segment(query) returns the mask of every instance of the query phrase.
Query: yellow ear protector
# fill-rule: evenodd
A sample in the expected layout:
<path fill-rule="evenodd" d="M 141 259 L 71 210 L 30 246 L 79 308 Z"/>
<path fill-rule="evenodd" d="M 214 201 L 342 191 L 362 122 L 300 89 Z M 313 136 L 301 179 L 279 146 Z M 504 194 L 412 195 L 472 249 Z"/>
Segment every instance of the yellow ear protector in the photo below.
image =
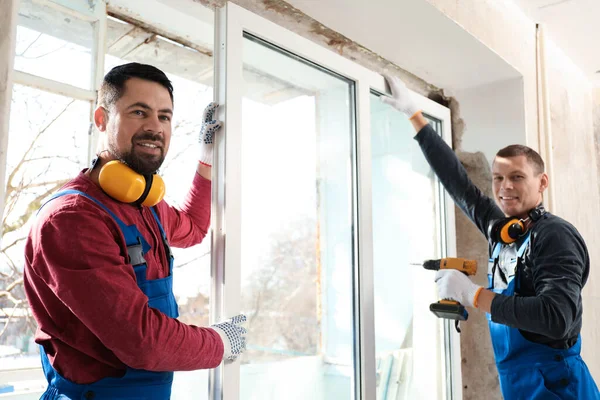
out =
<path fill-rule="evenodd" d="M 126 203 L 133 203 L 149 207 L 154 206 L 162 200 L 166 191 L 163 179 L 157 174 L 144 176 L 134 171 L 127 165 L 117 160 L 112 160 L 105 164 L 101 169 L 99 175 L 99 182 L 101 187 L 104 192 L 114 199 Z M 92 164 L 92 170 L 97 162 L 96 158 Z"/>
<path fill-rule="evenodd" d="M 525 224 L 529 219 L 534 223 L 540 219 L 546 212 L 542 204 L 539 206 L 532 210 L 528 214 L 528 218 L 524 219 L 519 219 L 514 217 L 510 217 L 492 221 L 488 229 L 488 236 L 492 241 L 507 244 L 511 244 L 527 233 L 528 229 Z"/>

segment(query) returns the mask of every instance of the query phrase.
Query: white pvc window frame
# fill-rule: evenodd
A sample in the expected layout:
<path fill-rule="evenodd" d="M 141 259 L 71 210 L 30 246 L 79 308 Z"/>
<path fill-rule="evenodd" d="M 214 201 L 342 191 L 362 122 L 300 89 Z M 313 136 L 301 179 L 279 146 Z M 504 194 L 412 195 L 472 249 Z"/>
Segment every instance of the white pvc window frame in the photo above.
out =
<path fill-rule="evenodd" d="M 355 82 L 355 139 L 356 163 L 353 167 L 355 232 L 354 240 L 358 245 L 357 267 L 354 271 L 355 374 L 352 391 L 354 399 L 374 399 L 376 391 L 374 312 L 371 163 L 370 100 L 371 90 L 388 94 L 383 77 L 311 41 L 232 3 L 228 2 L 215 13 L 215 101 L 221 105 L 218 118 L 225 122 L 221 134 L 217 136 L 213 178 L 213 245 L 211 274 L 213 278 L 211 298 L 211 321 L 238 314 L 241 309 L 241 167 L 239 160 L 241 154 L 243 78 L 242 50 L 244 33 L 248 33 L 345 77 Z M 439 321 L 444 326 L 445 341 L 442 345 L 446 362 L 444 399 L 462 399 L 459 337 L 447 322 Z M 240 396 L 240 362 L 227 363 L 211 372 L 210 399 L 237 400 Z M 438 195 L 439 235 L 443 256 L 456 254 L 453 202 L 437 184 Z M 441 135 L 447 143 L 451 144 L 450 110 L 418 94 L 413 95 L 423 111 L 441 122 Z"/>
<path fill-rule="evenodd" d="M 79 100 L 88 101 L 90 105 L 90 125 L 88 141 L 88 157 L 85 163 L 89 165 L 94 155 L 95 146 L 97 141 L 97 132 L 91 128 L 93 121 L 93 116 L 98 90 L 104 75 L 104 68 L 106 29 L 106 0 L 95 1 L 93 10 L 79 10 L 48 0 L 36 0 L 36 3 L 55 9 L 65 14 L 89 23 L 93 25 L 93 33 L 91 54 L 92 60 L 90 67 L 92 72 L 91 76 L 90 89 L 84 89 L 71 85 L 17 70 L 13 69 L 13 83 L 42 90 L 47 92 L 61 95 Z M 0 188 L 0 194 L 4 195 L 5 187 Z"/>

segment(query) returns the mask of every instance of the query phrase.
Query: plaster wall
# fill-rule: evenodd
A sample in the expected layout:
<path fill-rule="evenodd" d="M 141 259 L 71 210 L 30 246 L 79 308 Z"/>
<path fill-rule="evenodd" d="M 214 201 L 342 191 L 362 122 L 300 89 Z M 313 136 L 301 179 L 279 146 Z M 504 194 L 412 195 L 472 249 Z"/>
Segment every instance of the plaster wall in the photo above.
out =
<path fill-rule="evenodd" d="M 460 105 L 460 116 L 464 122 L 463 132 L 459 143 L 455 143 L 455 147 L 460 146 L 461 151 L 473 153 L 481 151 L 490 165 L 497 151 L 501 148 L 511 144 L 524 144 L 526 137 L 523 88 L 523 80 L 520 78 L 501 81 L 453 92 L 452 96 Z"/>

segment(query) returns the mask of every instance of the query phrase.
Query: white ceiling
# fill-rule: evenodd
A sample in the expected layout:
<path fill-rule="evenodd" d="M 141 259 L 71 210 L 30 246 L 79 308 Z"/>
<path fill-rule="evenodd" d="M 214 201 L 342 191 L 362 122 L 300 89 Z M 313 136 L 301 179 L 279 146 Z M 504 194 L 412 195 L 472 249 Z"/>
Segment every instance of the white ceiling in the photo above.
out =
<path fill-rule="evenodd" d="M 534 22 L 538 22 L 543 24 L 549 37 L 561 48 L 595 85 L 600 85 L 600 72 L 600 53 L 599 49 L 600 43 L 600 0 L 514 0 Z"/>
<path fill-rule="evenodd" d="M 448 89 L 462 89 L 517 76 L 505 62 L 443 15 L 425 0 L 285 0 L 318 21 L 429 82 Z M 547 34 L 591 80 L 600 85 L 600 63 L 600 0 L 514 0 L 533 21 L 543 23 Z M 435 68 L 440 64 L 446 65 L 445 71 Z M 481 60 L 476 65 L 467 60 Z"/>
<path fill-rule="evenodd" d="M 501 58 L 443 14 L 425 0 L 285 0 L 289 3 L 321 23 L 387 59 L 404 69 L 437 86 L 451 90 L 462 89 L 520 77 L 519 73 Z"/>

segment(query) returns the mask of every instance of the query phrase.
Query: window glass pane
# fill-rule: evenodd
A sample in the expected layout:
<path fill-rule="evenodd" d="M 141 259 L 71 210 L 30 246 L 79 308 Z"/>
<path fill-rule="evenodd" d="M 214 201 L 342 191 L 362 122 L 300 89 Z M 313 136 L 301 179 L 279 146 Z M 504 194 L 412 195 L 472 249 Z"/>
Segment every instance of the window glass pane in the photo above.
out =
<path fill-rule="evenodd" d="M 198 162 L 198 141 L 203 110 L 213 99 L 213 65 L 212 48 L 202 52 L 190 48 L 115 18 L 109 18 L 107 22 L 107 53 L 105 57 L 105 72 L 118 65 L 130 62 L 151 64 L 165 72 L 174 85 L 174 113 L 172 123 L 172 136 L 169 150 L 160 171 L 166 185 L 166 201 L 170 204 L 176 206 L 182 203 L 192 183 Z M 175 262 L 173 275 L 175 296 L 179 305 L 180 318 L 182 322 L 199 326 L 209 326 L 209 297 L 211 284 L 210 267 L 211 243 L 209 234 L 200 244 L 186 249 L 173 248 Z M 172 399 L 208 399 L 208 370 L 186 372 L 176 372 L 172 392 Z"/>
<path fill-rule="evenodd" d="M 374 292 L 377 381 L 377 399 L 385 400 L 390 398 L 423 399 L 441 398 L 444 387 L 441 383 L 444 362 L 441 323 L 429 310 L 429 304 L 437 301 L 433 272 L 409 264 L 439 257 L 440 251 L 439 214 L 437 196 L 437 183 L 433 174 L 414 139 L 415 131 L 406 117 L 380 101 L 378 95 L 371 95 L 373 223 Z"/>
<path fill-rule="evenodd" d="M 241 358 L 241 399 L 351 399 L 351 382 L 353 378 L 353 299 L 352 282 L 354 259 L 353 245 L 352 186 L 353 87 L 350 82 L 247 36 L 243 44 L 244 80 L 242 158 L 242 309 L 248 316 L 248 350 Z"/>
<path fill-rule="evenodd" d="M 15 69 L 35 75 L 86 89 L 91 88 L 92 64 L 91 52 L 94 35 L 93 24 L 80 20 L 75 17 L 31 0 L 21 0 L 18 18 Z"/>
<path fill-rule="evenodd" d="M 0 296 L 0 382 L 13 386 L 14 390 L 29 390 L 39 395 L 46 386 L 37 346 L 33 341 L 36 325 L 28 309 L 22 283 L 25 239 L 29 231 L 30 223 L 42 201 L 78 172 L 86 162 L 90 107 L 89 103 L 19 85 L 14 85 L 12 99 L 7 157 L 6 202 L 3 219 L 0 259 L 0 291 L 10 289 L 10 296 Z M 24 369 L 16 374 L 15 369 Z"/>

